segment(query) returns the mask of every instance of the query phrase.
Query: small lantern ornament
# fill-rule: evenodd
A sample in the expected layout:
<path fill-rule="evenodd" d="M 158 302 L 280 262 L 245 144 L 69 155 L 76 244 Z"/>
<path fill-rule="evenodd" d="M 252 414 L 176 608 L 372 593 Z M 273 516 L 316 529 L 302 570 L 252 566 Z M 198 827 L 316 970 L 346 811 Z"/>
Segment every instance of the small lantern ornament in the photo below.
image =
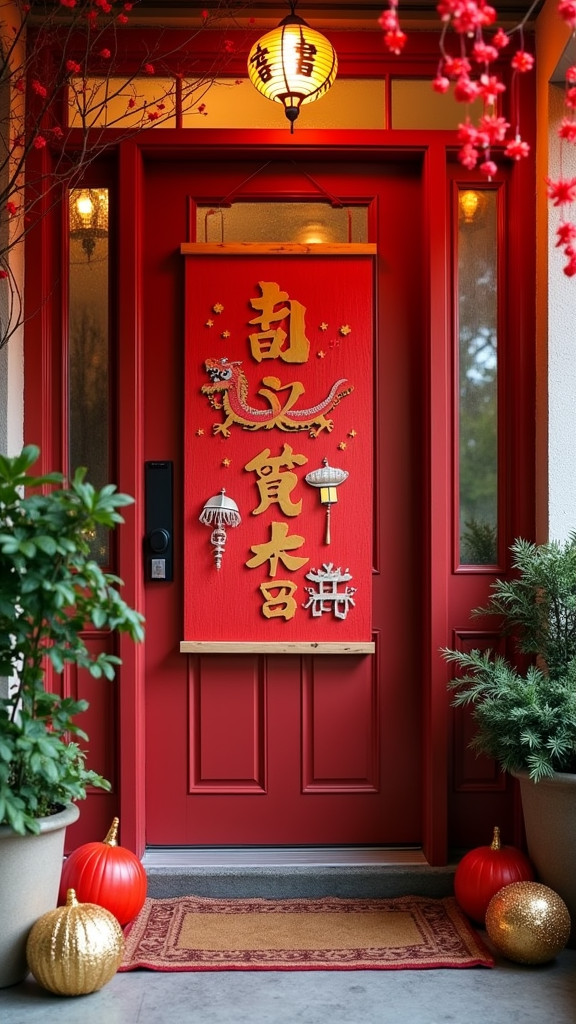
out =
<path fill-rule="evenodd" d="M 308 484 L 320 490 L 320 503 L 326 507 L 325 545 L 329 545 L 331 541 L 330 523 L 331 519 L 331 505 L 338 502 L 337 489 L 348 477 L 349 472 L 329 465 L 327 458 L 323 458 L 323 467 L 306 474 L 305 479 Z"/>
<path fill-rule="evenodd" d="M 66 905 L 43 914 L 34 924 L 27 939 L 26 954 L 30 970 L 41 986 L 58 995 L 76 996 L 88 994 L 99 990 L 115 975 L 121 962 L 124 949 L 124 940 L 122 930 L 115 916 L 101 906 L 89 903 L 79 903 L 73 889 L 68 889 Z"/>
<path fill-rule="evenodd" d="M 115 916 L 121 925 L 129 923 L 140 911 L 146 898 L 147 884 L 146 872 L 141 862 L 133 852 L 118 845 L 117 839 L 119 820 L 116 816 L 104 841 L 87 843 L 74 850 L 64 863 L 61 880 L 59 902 L 65 902 L 68 889 L 73 887 L 81 903 L 93 903 L 103 907 Z"/>
<path fill-rule="evenodd" d="M 292 132 L 302 105 L 313 102 L 323 96 L 331 87 L 336 77 L 338 65 L 336 53 L 328 39 L 319 32 L 313 29 L 295 13 L 296 0 L 289 0 L 291 12 L 276 28 L 262 36 L 251 49 L 248 60 L 248 73 L 251 82 L 262 95 L 269 99 L 283 104 Z"/>
<path fill-rule="evenodd" d="M 213 527 L 210 539 L 213 548 L 216 569 L 220 570 L 227 538 L 226 527 L 237 527 L 241 522 L 241 518 L 237 504 L 230 497 L 226 496 L 225 488 L 222 488 L 220 494 L 211 497 L 205 504 L 198 520 L 205 525 Z"/>

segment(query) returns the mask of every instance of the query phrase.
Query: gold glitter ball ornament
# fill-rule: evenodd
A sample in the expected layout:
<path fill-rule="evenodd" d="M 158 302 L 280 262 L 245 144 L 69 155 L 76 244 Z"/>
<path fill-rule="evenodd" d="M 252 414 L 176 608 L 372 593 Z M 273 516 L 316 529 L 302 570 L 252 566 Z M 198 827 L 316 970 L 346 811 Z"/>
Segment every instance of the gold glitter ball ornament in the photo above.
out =
<path fill-rule="evenodd" d="M 26 951 L 29 968 L 40 985 L 56 994 L 74 996 L 88 994 L 100 989 L 114 976 L 122 960 L 124 941 L 122 930 L 115 916 L 106 909 L 95 904 L 78 902 L 74 890 L 68 889 L 66 905 L 46 913 L 35 922 L 28 936 Z"/>
<path fill-rule="evenodd" d="M 566 945 L 570 934 L 571 924 L 570 914 L 564 902 L 556 892 L 543 884 L 535 882 L 516 882 L 506 886 L 493 896 L 487 908 L 485 921 L 487 933 L 498 952 L 508 959 L 522 964 L 541 964 L 552 960 Z"/>

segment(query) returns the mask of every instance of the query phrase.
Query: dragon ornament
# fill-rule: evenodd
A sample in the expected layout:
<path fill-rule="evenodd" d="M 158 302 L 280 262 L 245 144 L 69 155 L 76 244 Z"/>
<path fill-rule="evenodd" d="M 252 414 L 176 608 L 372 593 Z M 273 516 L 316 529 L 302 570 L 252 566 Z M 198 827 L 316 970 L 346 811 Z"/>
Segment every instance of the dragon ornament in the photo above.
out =
<path fill-rule="evenodd" d="M 354 390 L 345 377 L 334 383 L 325 399 L 311 408 L 298 408 L 297 403 L 306 390 L 299 380 L 284 384 L 276 376 L 267 376 L 262 379 L 262 386 L 257 392 L 268 404 L 268 408 L 256 409 L 248 403 L 249 384 L 240 361 L 230 361 L 225 357 L 205 360 L 205 369 L 212 383 L 201 386 L 201 392 L 207 396 L 211 408 L 224 414 L 224 420 L 213 424 L 213 432 L 226 438 L 230 436 L 230 428 L 236 424 L 247 430 L 271 429 L 275 427 L 284 431 L 308 431 L 310 437 L 315 438 L 324 430 L 331 432 L 335 423 L 326 415 L 338 405 L 341 400 Z"/>

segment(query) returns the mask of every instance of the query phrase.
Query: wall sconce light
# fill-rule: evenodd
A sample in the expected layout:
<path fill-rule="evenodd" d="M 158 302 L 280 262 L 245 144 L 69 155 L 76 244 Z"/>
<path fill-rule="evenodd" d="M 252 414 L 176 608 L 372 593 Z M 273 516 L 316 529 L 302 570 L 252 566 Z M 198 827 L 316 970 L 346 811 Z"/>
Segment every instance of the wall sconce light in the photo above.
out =
<path fill-rule="evenodd" d="M 472 224 L 476 218 L 483 210 L 485 203 L 484 197 L 479 191 L 473 190 L 459 191 L 459 207 L 464 219 L 464 223 L 468 224 Z"/>
<path fill-rule="evenodd" d="M 89 262 L 96 247 L 97 239 L 108 238 L 108 189 L 70 189 L 69 201 L 70 239 L 79 240 Z"/>
<path fill-rule="evenodd" d="M 262 36 L 251 49 L 248 60 L 248 72 L 250 80 L 257 90 L 266 98 L 283 104 L 293 133 L 294 123 L 299 115 L 301 105 L 315 101 L 324 95 L 331 87 L 336 77 L 338 64 L 336 52 L 327 38 L 319 32 L 309 27 L 305 21 L 295 14 L 296 0 L 289 0 L 291 12 L 276 28 Z"/>

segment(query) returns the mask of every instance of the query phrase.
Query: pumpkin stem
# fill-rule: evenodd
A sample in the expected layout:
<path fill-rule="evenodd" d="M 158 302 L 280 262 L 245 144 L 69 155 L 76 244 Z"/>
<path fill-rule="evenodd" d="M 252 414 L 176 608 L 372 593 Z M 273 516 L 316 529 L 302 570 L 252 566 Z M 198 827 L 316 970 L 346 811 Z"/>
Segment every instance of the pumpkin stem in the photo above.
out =
<path fill-rule="evenodd" d="M 119 823 L 119 818 L 115 817 L 107 834 L 103 842 L 107 845 L 113 846 L 117 846 L 118 842 L 117 838 Z"/>
<path fill-rule="evenodd" d="M 66 907 L 74 907 L 78 906 L 78 902 L 75 891 L 72 887 L 67 889 L 66 903 Z"/>
<path fill-rule="evenodd" d="M 498 826 L 494 826 L 493 839 L 490 848 L 492 850 L 501 850 L 500 834 L 500 830 Z"/>

